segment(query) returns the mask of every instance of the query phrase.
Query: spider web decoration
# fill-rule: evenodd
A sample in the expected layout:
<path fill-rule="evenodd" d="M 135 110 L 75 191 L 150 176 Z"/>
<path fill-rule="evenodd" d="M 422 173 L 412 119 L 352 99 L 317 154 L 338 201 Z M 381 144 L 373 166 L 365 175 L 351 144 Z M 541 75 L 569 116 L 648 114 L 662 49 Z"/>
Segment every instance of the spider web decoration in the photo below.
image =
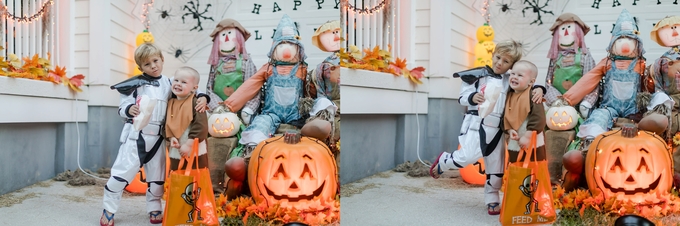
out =
<path fill-rule="evenodd" d="M 565 1 L 535 0 L 497 0 L 489 4 L 490 24 L 493 28 L 495 32 L 495 41 L 499 41 L 511 39 L 521 42 L 523 47 L 525 56 L 533 52 L 538 47 L 546 42 L 550 42 L 552 37 L 549 31 L 550 26 L 554 23 L 555 19 L 564 12 L 565 7 L 569 4 L 569 0 Z M 474 2 L 472 7 L 479 10 L 482 5 L 479 0 Z M 534 12 L 534 6 L 538 4 L 539 17 L 538 12 Z"/>
<path fill-rule="evenodd" d="M 166 0 L 162 1 L 156 1 L 147 18 L 151 21 L 149 30 L 154 36 L 155 44 L 161 48 L 167 61 L 168 58 L 175 59 L 185 64 L 192 59 L 198 54 L 210 54 L 201 51 L 211 47 L 212 43 L 209 36 L 219 21 L 227 17 L 226 12 L 232 4 L 233 0 Z M 141 0 L 136 4 L 140 5 Z"/>

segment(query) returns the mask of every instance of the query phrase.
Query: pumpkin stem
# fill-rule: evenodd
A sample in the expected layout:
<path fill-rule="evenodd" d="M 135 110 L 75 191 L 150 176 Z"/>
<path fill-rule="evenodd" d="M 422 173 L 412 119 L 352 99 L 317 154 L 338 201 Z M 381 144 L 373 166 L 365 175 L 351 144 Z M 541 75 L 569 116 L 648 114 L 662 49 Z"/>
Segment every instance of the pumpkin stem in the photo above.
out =
<path fill-rule="evenodd" d="M 637 127 L 635 126 L 636 125 L 631 123 L 627 123 L 623 125 L 621 129 L 622 133 L 622 136 L 628 138 L 633 138 L 637 136 Z"/>
<path fill-rule="evenodd" d="M 293 130 L 289 130 L 284 133 L 284 142 L 288 144 L 296 144 L 300 142 L 301 138 L 301 134 L 297 131 Z"/>

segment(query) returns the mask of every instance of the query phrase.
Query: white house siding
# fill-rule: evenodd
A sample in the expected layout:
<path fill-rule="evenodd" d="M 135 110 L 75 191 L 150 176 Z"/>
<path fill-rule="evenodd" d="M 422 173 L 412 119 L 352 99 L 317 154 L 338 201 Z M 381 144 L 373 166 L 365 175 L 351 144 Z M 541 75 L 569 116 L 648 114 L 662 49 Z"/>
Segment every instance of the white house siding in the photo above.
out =
<path fill-rule="evenodd" d="M 415 36 L 413 60 L 414 64 L 409 67 L 422 66 L 426 68 L 425 72 L 430 81 L 430 98 L 457 99 L 460 87 L 460 79 L 452 79 L 453 72 L 469 69 L 474 60 L 474 49 L 476 42 L 475 30 L 484 23 L 483 17 L 473 8 L 472 2 L 464 0 L 449 1 L 433 0 L 426 1 L 411 1 L 415 8 Z"/>
<path fill-rule="evenodd" d="M 246 1 L 238 0 L 231 1 L 225 0 L 220 0 L 218 4 L 213 4 L 211 8 L 220 9 L 213 16 L 214 22 L 202 20 L 203 32 L 189 31 L 193 26 L 189 16 L 185 19 L 186 23 L 182 24 L 179 4 L 185 4 L 185 1 L 156 1 L 154 9 L 150 12 L 151 26 L 150 30 L 156 38 L 158 44 L 164 51 L 166 61 L 164 70 L 164 74 L 171 76 L 176 69 L 182 66 L 189 66 L 198 70 L 201 75 L 201 81 L 198 88 L 205 92 L 210 67 L 207 63 L 212 45 L 212 41 L 209 36 L 217 23 L 223 19 L 232 18 L 238 21 L 252 34 L 246 43 L 246 48 L 258 68 L 269 61 L 267 55 L 271 47 L 273 31 L 284 14 L 288 14 L 294 21 L 298 23 L 301 40 L 305 49 L 310 70 L 331 54 L 322 51 L 312 44 L 311 37 L 314 33 L 314 29 L 329 20 L 339 20 L 340 10 L 335 6 L 340 0 L 325 0 L 319 5 L 316 0 L 300 0 L 297 7 L 295 1 L 263 0 Z M 167 9 L 172 8 L 171 14 L 175 15 L 178 28 L 174 30 L 168 29 L 156 10 L 163 7 Z M 182 46 L 188 48 L 192 57 L 187 59 L 186 64 L 168 52 L 171 46 Z M 259 11 L 254 8 L 259 4 Z M 274 3 L 278 6 L 276 13 Z M 204 4 L 201 0 L 202 8 Z"/>
<path fill-rule="evenodd" d="M 529 53 L 523 58 L 536 64 L 539 69 L 539 76 L 536 84 L 544 84 L 550 59 L 546 57 L 550 47 L 552 35 L 549 30 L 550 26 L 554 23 L 556 17 L 565 12 L 570 12 L 576 14 L 587 24 L 591 27 L 591 31 L 585 36 L 585 41 L 592 54 L 596 63 L 607 56 L 606 48 L 610 41 L 613 25 L 624 8 L 628 10 L 633 16 L 638 18 L 638 25 L 646 54 L 647 63 L 650 64 L 664 53 L 669 48 L 660 46 L 650 39 L 650 32 L 654 24 L 664 17 L 672 15 L 679 15 L 680 5 L 674 4 L 675 0 L 636 0 L 601 1 L 585 0 L 557 2 L 551 2 L 554 15 L 542 15 L 544 24 L 540 26 L 535 25 L 528 25 L 535 17 L 527 11 L 527 18 L 520 18 L 504 23 L 503 15 L 498 15 L 499 9 L 497 4 L 491 4 L 491 12 L 495 12 L 497 16 L 492 16 L 491 23 L 496 30 L 496 41 L 511 37 L 529 42 Z M 521 10 L 520 6 L 524 7 L 519 0 L 505 1 L 509 3 L 512 2 L 512 6 L 521 16 Z M 498 29 L 502 25 L 506 27 L 502 29 Z"/>

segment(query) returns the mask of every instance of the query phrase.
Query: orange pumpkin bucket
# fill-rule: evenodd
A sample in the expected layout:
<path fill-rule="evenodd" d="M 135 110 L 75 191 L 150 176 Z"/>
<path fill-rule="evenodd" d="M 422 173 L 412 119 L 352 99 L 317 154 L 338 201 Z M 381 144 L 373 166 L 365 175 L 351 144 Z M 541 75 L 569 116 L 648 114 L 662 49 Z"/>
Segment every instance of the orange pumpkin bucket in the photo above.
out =
<path fill-rule="evenodd" d="M 145 180 L 145 175 L 143 167 L 142 167 L 131 182 L 125 188 L 126 191 L 133 193 L 141 194 L 145 194 L 148 186 Z"/>

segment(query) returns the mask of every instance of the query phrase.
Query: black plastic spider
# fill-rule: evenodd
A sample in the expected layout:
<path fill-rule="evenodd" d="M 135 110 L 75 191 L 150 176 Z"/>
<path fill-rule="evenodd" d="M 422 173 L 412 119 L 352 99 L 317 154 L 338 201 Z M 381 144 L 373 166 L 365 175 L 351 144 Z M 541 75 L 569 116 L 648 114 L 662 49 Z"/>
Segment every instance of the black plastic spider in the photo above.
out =
<path fill-rule="evenodd" d="M 506 3 L 503 2 L 505 1 L 500 1 L 502 2 L 497 4 L 497 6 L 501 7 L 500 8 L 499 12 L 510 13 L 510 10 L 514 9 L 509 7 L 512 5 L 512 2 L 506 4 Z"/>
<path fill-rule="evenodd" d="M 180 47 L 175 47 L 171 45 L 169 49 L 170 50 L 166 52 L 171 55 L 185 63 L 188 59 L 188 56 L 190 49 L 183 49 Z"/>
<path fill-rule="evenodd" d="M 526 7 L 522 10 L 523 16 L 524 18 L 525 16 L 525 11 L 528 9 L 532 9 L 533 12 L 537 14 L 537 19 L 533 21 L 530 25 L 537 23 L 539 23 L 537 24 L 542 26 L 543 22 L 541 18 L 541 13 L 554 15 L 552 11 L 548 11 L 543 9 L 547 7 L 550 0 L 546 0 L 545 4 L 544 5 L 539 7 L 539 3 L 537 2 L 540 0 L 534 0 L 528 1 L 530 0 L 524 0 L 523 4 L 526 4 L 530 5 Z"/>
<path fill-rule="evenodd" d="M 214 21 L 212 17 L 207 17 L 202 14 L 205 14 L 208 10 L 210 6 L 211 8 L 211 4 L 207 4 L 207 5 L 204 11 L 199 13 L 199 11 L 200 5 L 199 0 L 196 0 L 196 1 L 195 5 L 193 1 L 189 1 L 186 6 L 184 5 L 182 10 L 188 10 L 189 12 L 181 16 L 183 23 L 184 23 L 185 16 L 191 15 L 193 18 L 197 20 L 197 25 L 193 27 L 193 28 L 189 30 L 192 31 L 198 29 L 198 31 L 202 31 L 203 29 L 201 23 L 201 19 Z M 188 6 L 191 5 L 191 7 Z"/>
<path fill-rule="evenodd" d="M 171 16 L 175 16 L 171 14 L 170 13 L 172 9 L 173 8 L 171 8 L 167 10 L 164 9 L 165 6 L 162 6 L 162 8 L 157 10 L 157 13 L 159 13 L 159 19 L 170 19 Z"/>

